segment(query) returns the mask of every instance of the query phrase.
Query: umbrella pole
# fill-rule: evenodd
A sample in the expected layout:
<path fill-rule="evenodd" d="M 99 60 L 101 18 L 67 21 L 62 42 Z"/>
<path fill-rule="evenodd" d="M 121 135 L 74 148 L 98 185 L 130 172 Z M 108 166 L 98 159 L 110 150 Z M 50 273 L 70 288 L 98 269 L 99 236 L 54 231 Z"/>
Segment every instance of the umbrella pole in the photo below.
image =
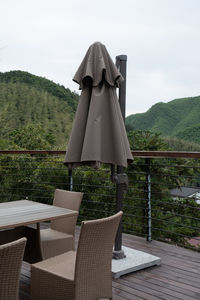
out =
<path fill-rule="evenodd" d="M 119 88 L 119 102 L 124 122 L 125 122 L 126 97 L 126 72 L 127 56 L 125 55 L 120 55 L 116 57 L 116 65 L 122 75 L 124 79 Z M 127 175 L 123 173 L 124 168 L 119 166 L 117 166 L 116 183 L 116 210 L 117 212 L 121 210 L 123 210 L 123 197 L 125 185 L 127 184 Z M 113 258 L 116 259 L 121 259 L 125 257 L 126 257 L 123 250 L 122 249 L 122 220 L 119 225 L 118 230 L 116 235 L 114 251 L 113 252 Z"/>

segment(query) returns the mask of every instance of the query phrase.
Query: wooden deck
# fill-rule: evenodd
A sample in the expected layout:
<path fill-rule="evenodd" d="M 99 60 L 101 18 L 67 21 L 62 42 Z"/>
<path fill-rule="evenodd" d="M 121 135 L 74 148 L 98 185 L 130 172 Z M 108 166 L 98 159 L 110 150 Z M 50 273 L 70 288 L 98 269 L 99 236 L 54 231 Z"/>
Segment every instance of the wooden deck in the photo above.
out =
<path fill-rule="evenodd" d="M 160 257 L 162 260 L 161 266 L 156 266 L 127 275 L 113 281 L 113 299 L 116 300 L 128 299 L 132 300 L 137 299 L 146 299 L 150 300 L 159 299 L 174 299 L 189 300 L 200 299 L 200 253 L 178 247 L 161 242 L 153 241 L 151 243 L 147 242 L 142 238 L 126 234 L 123 234 L 123 245 L 139 250 L 147 252 Z M 23 263 L 20 285 L 20 300 L 29 300 L 30 282 L 30 265 L 26 263 Z M 76 241 L 78 238 L 78 234 L 79 230 L 77 228 Z"/>

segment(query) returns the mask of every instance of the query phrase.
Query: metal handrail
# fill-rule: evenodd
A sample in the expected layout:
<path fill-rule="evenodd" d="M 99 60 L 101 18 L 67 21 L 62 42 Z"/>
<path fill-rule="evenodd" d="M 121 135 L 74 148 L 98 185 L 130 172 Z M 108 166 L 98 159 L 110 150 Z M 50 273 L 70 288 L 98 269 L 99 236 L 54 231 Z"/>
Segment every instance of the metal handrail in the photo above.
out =
<path fill-rule="evenodd" d="M 133 157 L 153 158 L 200 158 L 200 152 L 195 152 L 175 151 L 151 151 L 135 150 L 130 151 L 132 152 Z M 37 154 L 60 155 L 65 155 L 66 151 L 67 150 L 0 150 L 0 154 Z"/>

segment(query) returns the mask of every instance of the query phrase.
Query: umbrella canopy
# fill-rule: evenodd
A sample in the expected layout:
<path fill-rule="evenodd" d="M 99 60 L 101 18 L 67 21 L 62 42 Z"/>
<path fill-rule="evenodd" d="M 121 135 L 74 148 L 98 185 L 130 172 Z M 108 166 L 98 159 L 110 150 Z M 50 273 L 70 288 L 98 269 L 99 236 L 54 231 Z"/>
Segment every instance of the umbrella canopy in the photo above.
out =
<path fill-rule="evenodd" d="M 64 162 L 70 169 L 82 165 L 89 165 L 98 168 L 101 163 L 108 163 L 126 167 L 128 161 L 133 159 L 131 152 L 116 92 L 116 86 L 117 88 L 124 79 L 113 62 L 104 45 L 98 42 L 90 46 L 84 58 L 73 79 L 74 81 L 78 83 L 82 91 L 76 113 L 65 157 Z"/>

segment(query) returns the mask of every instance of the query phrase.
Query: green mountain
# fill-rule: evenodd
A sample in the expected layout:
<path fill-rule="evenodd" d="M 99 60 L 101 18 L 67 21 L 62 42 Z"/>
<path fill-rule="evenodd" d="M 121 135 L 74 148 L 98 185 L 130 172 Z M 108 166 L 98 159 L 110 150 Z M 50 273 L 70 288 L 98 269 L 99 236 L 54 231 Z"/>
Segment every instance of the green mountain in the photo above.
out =
<path fill-rule="evenodd" d="M 19 71 L 11 71 L 4 73 L 0 73 L 0 139 L 9 139 L 13 130 L 17 130 L 29 124 L 41 124 L 41 126 L 48 136 L 50 132 L 54 137 L 56 145 L 66 144 L 71 128 L 74 115 L 78 101 L 78 95 L 72 92 L 68 89 L 45 78 L 33 75 L 27 72 Z"/>
<path fill-rule="evenodd" d="M 176 99 L 167 103 L 163 103 L 161 102 L 154 105 L 145 113 L 131 115 L 126 118 L 126 124 L 127 130 L 150 130 L 156 132 L 160 132 L 163 136 L 167 136 L 176 137 L 181 139 L 190 141 L 195 142 L 200 144 L 200 96 L 196 97 Z"/>

